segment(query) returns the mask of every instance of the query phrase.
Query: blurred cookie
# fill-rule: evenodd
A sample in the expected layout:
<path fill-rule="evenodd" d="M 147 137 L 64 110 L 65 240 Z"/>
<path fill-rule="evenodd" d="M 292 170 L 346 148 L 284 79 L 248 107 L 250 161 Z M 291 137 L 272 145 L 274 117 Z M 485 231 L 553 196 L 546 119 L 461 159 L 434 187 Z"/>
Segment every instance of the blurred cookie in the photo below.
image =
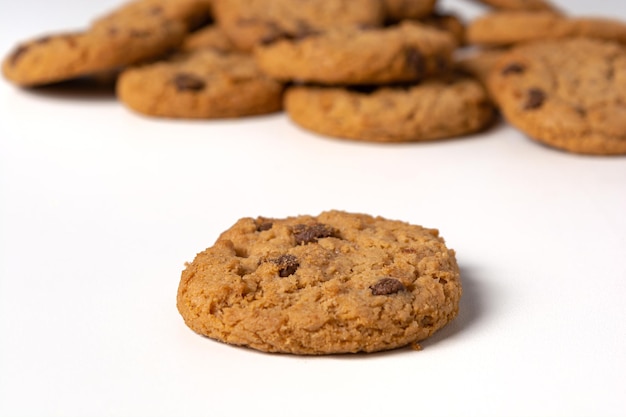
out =
<path fill-rule="evenodd" d="M 259 66 L 266 74 L 281 80 L 292 80 L 330 84 L 375 84 L 418 80 L 444 71 L 450 67 L 452 53 L 455 49 L 456 43 L 449 34 L 417 23 L 407 21 L 402 24 L 381 29 L 337 29 L 299 39 L 282 39 L 267 45 L 257 47 L 254 54 Z"/>
<path fill-rule="evenodd" d="M 13 83 L 23 86 L 35 86 L 62 81 L 112 70 L 159 56 L 179 45 L 186 33 L 185 25 L 173 20 L 165 20 L 157 16 L 145 16 L 141 19 L 114 19 L 103 24 L 85 31 L 52 34 L 27 41 L 17 46 L 3 61 L 2 68 L 4 76 Z"/>
<path fill-rule="evenodd" d="M 552 147 L 576 153 L 600 155 L 626 154 L 626 49 L 617 43 L 581 38 L 540 42 L 517 47 L 500 59 L 489 76 L 490 90 L 495 96 L 506 119 L 533 139 Z"/>
<path fill-rule="evenodd" d="M 456 58 L 455 64 L 455 68 L 462 72 L 472 76 L 481 82 L 484 86 L 488 87 L 488 79 L 491 71 L 499 60 L 507 51 L 507 49 L 495 49 L 497 48 L 487 49 L 483 48 L 481 49 L 473 50 Z"/>
<path fill-rule="evenodd" d="M 474 20 L 468 25 L 466 34 L 468 43 L 489 46 L 504 46 L 538 40 L 577 37 L 587 37 L 615 41 L 626 44 L 626 23 L 618 20 L 591 17 L 571 18 L 548 12 L 494 12 L 480 17 Z"/>
<path fill-rule="evenodd" d="M 460 17 L 453 13 L 435 11 L 431 14 L 420 19 L 419 22 L 423 24 L 448 33 L 456 40 L 458 46 L 462 46 L 466 43 L 465 38 L 466 24 Z"/>
<path fill-rule="evenodd" d="M 300 215 L 276 220 L 262 217 L 241 219 L 221 235 L 213 246 L 198 254 L 182 273 L 177 296 L 177 308 L 188 326 L 196 332 L 229 344 L 246 346 L 263 351 L 311 355 L 389 350 L 416 343 L 430 336 L 456 316 L 462 289 L 454 251 L 448 249 L 436 230 L 368 215 L 328 210 L 317 216 Z"/>
<path fill-rule="evenodd" d="M 433 140 L 465 135 L 482 130 L 494 120 L 494 110 L 485 89 L 478 81 L 463 77 L 456 77 L 449 79 L 428 79 L 416 85 L 362 89 L 310 87 L 291 87 L 285 94 L 285 109 L 292 120 L 299 125 L 307 129 L 327 136 L 374 142 L 404 142 Z"/>
<path fill-rule="evenodd" d="M 279 111 L 282 107 L 282 97 L 283 85 L 263 75 L 256 66 L 253 59 L 248 54 L 234 53 L 226 54 L 210 49 L 200 49 L 189 53 L 178 55 L 167 60 L 127 69 L 121 73 L 116 87 L 118 98 L 128 107 L 140 113 L 152 116 L 175 118 L 205 119 L 212 118 L 228 118 L 264 114 Z"/>
<path fill-rule="evenodd" d="M 245 51 L 251 51 L 255 45 L 284 37 L 296 37 L 337 27 L 369 27 L 382 25 L 384 18 L 384 13 L 381 0 L 300 0 L 295 2 L 291 0 L 214 0 L 214 15 L 217 22 L 238 49 Z"/>

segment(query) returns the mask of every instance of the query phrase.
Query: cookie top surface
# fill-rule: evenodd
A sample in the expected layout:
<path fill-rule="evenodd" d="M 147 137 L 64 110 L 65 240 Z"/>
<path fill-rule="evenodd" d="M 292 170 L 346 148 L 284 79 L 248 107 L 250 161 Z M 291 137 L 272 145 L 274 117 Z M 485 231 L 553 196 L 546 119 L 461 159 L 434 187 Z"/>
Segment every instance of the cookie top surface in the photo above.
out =
<path fill-rule="evenodd" d="M 188 52 L 193 50 L 209 48 L 224 52 L 235 52 L 235 47 L 219 26 L 215 25 L 208 25 L 193 32 L 186 36 L 181 45 L 180 50 Z"/>
<path fill-rule="evenodd" d="M 476 80 L 465 77 L 456 77 L 449 79 L 428 79 L 418 84 L 400 87 L 384 87 L 360 91 L 356 89 L 312 87 L 292 87 L 285 94 L 285 109 L 292 120 L 304 128 L 327 136 L 374 142 L 400 142 L 423 141 L 455 137 L 479 131 L 489 126 L 494 117 L 494 109 L 484 87 Z"/>
<path fill-rule="evenodd" d="M 531 137 L 550 146 L 576 153 L 605 155 L 626 153 L 626 49 L 620 44 L 583 38 L 539 42 L 517 47 L 503 56 L 494 67 L 489 78 L 490 90 L 495 97 L 506 119 Z"/>
<path fill-rule="evenodd" d="M 524 11 L 503 11 L 490 13 L 477 18 L 468 25 L 466 35 L 468 43 L 492 46 L 504 46 L 538 40 L 577 37 L 588 37 L 626 43 L 626 23 L 614 19 L 590 17 L 572 18 L 550 12 Z"/>
<path fill-rule="evenodd" d="M 270 76 L 283 80 L 292 80 L 330 84 L 372 84 L 418 80 L 430 75 L 438 73 L 450 67 L 451 56 L 456 44 L 452 36 L 445 32 L 420 24 L 408 21 L 401 24 L 383 29 L 336 29 L 298 39 L 282 39 L 267 45 L 257 46 L 254 54 L 260 68 Z"/>
<path fill-rule="evenodd" d="M 337 27 L 363 27 L 380 26 L 384 19 L 384 11 L 380 0 L 302 0 L 295 2 L 288 0 L 215 0 L 214 9 L 215 19 L 239 50 L 250 51 L 256 45 L 286 36 L 297 37 L 308 33 L 321 31 Z"/>
<path fill-rule="evenodd" d="M 186 32 L 185 28 L 180 22 L 164 20 L 158 17 L 148 17 L 144 19 L 128 20 L 113 20 L 94 28 L 70 33 L 57 33 L 32 39 L 17 46 L 5 59 L 2 66 L 4 76 L 16 84 L 24 86 L 36 86 L 70 79 L 116 69 L 144 60 L 156 57 L 177 46 L 182 40 Z"/>
<path fill-rule="evenodd" d="M 131 109 L 146 115 L 175 118 L 224 118 L 248 116 L 274 112 L 282 109 L 282 84 L 263 75 L 258 69 L 251 56 L 240 53 L 222 53 L 213 49 L 200 49 L 188 53 L 184 53 L 165 60 L 141 66 L 129 68 L 122 72 L 117 83 L 117 94 L 119 99 Z"/>
<path fill-rule="evenodd" d="M 213 246 L 198 254 L 182 273 L 177 299 L 177 306 L 187 325 L 196 332 L 228 343 L 247 346 L 263 351 L 302 354 L 324 354 L 388 350 L 415 343 L 429 336 L 456 316 L 461 292 L 459 273 L 453 250 L 448 250 L 436 230 L 362 214 L 328 211 L 316 216 L 300 216 L 281 219 L 259 218 L 243 218 L 221 235 Z"/>

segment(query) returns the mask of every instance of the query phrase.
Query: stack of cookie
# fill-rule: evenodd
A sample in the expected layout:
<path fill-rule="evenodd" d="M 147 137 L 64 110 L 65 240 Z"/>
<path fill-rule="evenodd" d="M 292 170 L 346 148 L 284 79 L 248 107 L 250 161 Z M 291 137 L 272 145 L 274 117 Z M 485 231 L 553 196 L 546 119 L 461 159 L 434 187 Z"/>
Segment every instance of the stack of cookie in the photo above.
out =
<path fill-rule="evenodd" d="M 625 54 L 626 24 L 610 19 L 569 17 L 546 0 L 473 0 L 493 9 L 466 25 L 454 15 L 439 13 L 434 0 L 135 0 L 92 22 L 85 31 L 40 37 L 21 44 L 3 62 L 4 77 L 21 86 L 30 87 L 104 73 L 117 75 L 117 96 L 129 109 L 155 117 L 206 119 L 239 117 L 285 111 L 294 122 L 308 130 L 330 136 L 376 142 L 421 141 L 455 137 L 477 132 L 491 125 L 497 107 L 507 121 L 541 143 L 572 152 L 588 154 L 626 154 L 626 130 L 623 125 L 626 97 L 622 68 Z"/>

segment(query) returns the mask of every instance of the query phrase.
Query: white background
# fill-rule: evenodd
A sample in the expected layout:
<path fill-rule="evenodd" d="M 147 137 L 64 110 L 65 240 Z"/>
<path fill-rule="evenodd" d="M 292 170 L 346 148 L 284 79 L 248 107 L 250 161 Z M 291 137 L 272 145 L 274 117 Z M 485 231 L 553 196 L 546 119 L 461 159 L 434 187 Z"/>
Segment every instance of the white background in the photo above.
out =
<path fill-rule="evenodd" d="M 581 157 L 542 147 L 504 124 L 473 137 L 425 144 L 375 145 L 325 138 L 299 129 L 282 114 L 234 121 L 172 121 L 148 119 L 129 112 L 108 93 L 20 90 L 2 80 L 0 89 L 0 416 L 474 416 L 626 416 L 626 157 Z M 401 350 L 380 354 L 313 357 L 270 355 L 220 344 L 187 330 L 175 307 L 177 284 L 184 265 L 242 216 L 316 214 L 328 208 L 385 216 L 439 229 L 458 256 L 465 291 L 458 319 L 425 343 L 422 351 Z M 5 56 L 18 41 L 40 34 L 84 26 L 91 18 L 117 4 L 117 0 L 0 0 L 0 51 Z M 571 12 L 626 18 L 626 5 L 621 1 L 579 1 L 560 2 Z M 484 10 L 459 0 L 443 3 L 471 18 Z"/>

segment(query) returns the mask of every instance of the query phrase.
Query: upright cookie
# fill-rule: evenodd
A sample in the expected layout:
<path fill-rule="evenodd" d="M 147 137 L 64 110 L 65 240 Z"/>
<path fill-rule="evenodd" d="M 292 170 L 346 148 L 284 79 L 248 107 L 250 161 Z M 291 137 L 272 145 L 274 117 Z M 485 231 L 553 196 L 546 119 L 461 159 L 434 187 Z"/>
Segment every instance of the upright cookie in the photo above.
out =
<path fill-rule="evenodd" d="M 427 79 L 417 85 L 358 90 L 352 89 L 312 87 L 292 87 L 285 94 L 285 108 L 290 118 L 299 125 L 309 130 L 328 136 L 374 142 L 400 142 L 423 141 L 455 137 L 479 131 L 485 128 L 494 120 L 494 110 L 485 89 L 478 81 L 468 78 L 455 78 L 451 79 Z"/>
<path fill-rule="evenodd" d="M 557 39 L 575 37 L 586 37 L 614 41 L 626 44 L 626 23 L 613 19 L 589 17 L 579 18 L 572 18 L 548 12 L 495 12 L 478 17 L 468 25 L 466 34 L 468 43 L 489 46 L 506 46 L 525 42 L 548 39 Z"/>
<path fill-rule="evenodd" d="M 385 18 L 381 0 L 300 0 L 295 2 L 291 0 L 214 0 L 214 11 L 215 19 L 238 49 L 245 51 L 251 51 L 257 44 L 284 37 L 296 37 L 337 27 L 363 27 L 380 26 Z"/>
<path fill-rule="evenodd" d="M 626 48 L 616 43 L 580 38 L 529 44 L 515 48 L 498 61 L 489 78 L 490 90 L 495 96 L 502 112 L 508 121 L 534 139 L 549 146 L 575 153 L 601 155 L 626 154 Z"/>
<path fill-rule="evenodd" d="M 142 19 L 126 20 L 113 20 L 88 30 L 69 33 L 58 33 L 29 40 L 17 46 L 3 61 L 2 72 L 7 79 L 20 86 L 35 86 L 62 81 L 112 70 L 159 56 L 179 45 L 186 33 L 186 28 L 182 23 L 171 20 L 165 20 L 157 16 L 146 16 Z"/>
<path fill-rule="evenodd" d="M 128 69 L 122 72 L 117 82 L 117 94 L 119 99 L 130 108 L 140 113 L 152 116 L 175 118 L 228 118 L 264 114 L 279 111 L 282 107 L 282 85 L 260 73 L 250 55 L 238 53 L 224 53 L 211 49 L 200 49 L 189 53 L 178 55 L 167 60 Z"/>
<path fill-rule="evenodd" d="M 430 336 L 456 316 L 461 295 L 461 284 L 454 252 L 447 248 L 436 230 L 362 214 L 328 211 L 316 216 L 300 216 L 281 219 L 258 218 L 243 218 L 221 235 L 213 246 L 198 254 L 182 273 L 177 298 L 177 307 L 186 324 L 196 332 L 230 344 L 246 346 L 263 351 L 311 355 L 389 350 L 416 343 Z"/>
<path fill-rule="evenodd" d="M 337 29 L 299 39 L 282 39 L 267 45 L 257 47 L 254 54 L 259 66 L 266 74 L 281 80 L 292 80 L 330 84 L 377 84 L 395 82 L 414 81 L 443 71 L 450 67 L 452 53 L 457 45 L 450 34 L 413 22 L 407 21 L 401 24 L 382 29 Z"/>

